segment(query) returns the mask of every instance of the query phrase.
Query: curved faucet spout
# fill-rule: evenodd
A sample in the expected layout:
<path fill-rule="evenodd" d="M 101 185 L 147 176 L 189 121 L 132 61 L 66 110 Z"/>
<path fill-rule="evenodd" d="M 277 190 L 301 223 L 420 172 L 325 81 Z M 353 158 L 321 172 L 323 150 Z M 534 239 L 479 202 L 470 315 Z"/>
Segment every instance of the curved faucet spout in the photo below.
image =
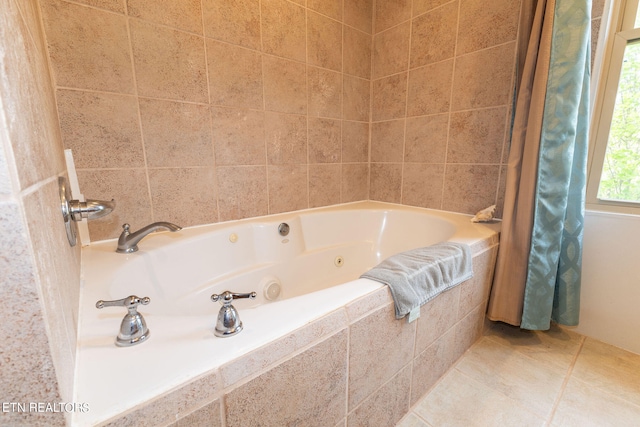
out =
<path fill-rule="evenodd" d="M 173 232 L 181 230 L 181 227 L 168 222 L 156 222 L 151 224 L 150 224 L 133 233 L 130 232 L 130 225 L 126 223 L 123 226 L 123 231 L 118 240 L 118 246 L 116 252 L 121 253 L 132 253 L 138 250 L 137 243 L 149 234 L 157 230 L 164 229 Z"/>

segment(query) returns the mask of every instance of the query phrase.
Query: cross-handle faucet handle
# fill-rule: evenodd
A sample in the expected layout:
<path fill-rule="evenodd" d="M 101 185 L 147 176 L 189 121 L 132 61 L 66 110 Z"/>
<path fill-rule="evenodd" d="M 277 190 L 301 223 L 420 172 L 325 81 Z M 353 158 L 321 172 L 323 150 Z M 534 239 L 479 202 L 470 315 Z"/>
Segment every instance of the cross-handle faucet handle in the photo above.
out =
<path fill-rule="evenodd" d="M 234 299 L 242 299 L 246 298 L 251 299 L 255 299 L 257 295 L 256 292 L 246 293 L 233 293 L 229 291 L 226 291 L 221 294 L 215 294 L 211 295 L 211 300 L 214 302 L 219 302 L 225 306 L 230 305 Z"/>
<path fill-rule="evenodd" d="M 230 337 L 242 331 L 243 325 L 239 317 L 238 310 L 231 304 L 234 299 L 241 299 L 245 298 L 252 299 L 256 298 L 256 292 L 246 293 L 233 293 L 229 291 L 226 291 L 221 294 L 215 294 L 211 295 L 211 299 L 214 303 L 219 301 L 222 305 L 218 314 L 216 325 L 214 332 L 215 335 L 219 337 Z"/>
<path fill-rule="evenodd" d="M 151 298 L 147 297 L 141 298 L 134 295 L 118 300 L 106 301 L 102 300 L 96 301 L 96 306 L 99 310 L 105 307 L 116 307 L 120 306 L 128 309 L 128 314 L 125 315 L 121 323 L 120 330 L 116 338 L 116 345 L 121 347 L 130 346 L 141 343 L 149 337 L 150 331 L 147 326 L 145 321 L 141 314 L 136 311 L 139 304 L 145 305 L 149 304 Z"/>
<path fill-rule="evenodd" d="M 96 302 L 96 307 L 99 309 L 106 307 L 122 306 L 127 308 L 131 311 L 132 310 L 137 310 L 137 307 L 139 304 L 146 305 L 150 303 L 150 298 L 148 297 L 141 298 L 134 295 L 122 299 L 109 301 L 100 300 Z"/>

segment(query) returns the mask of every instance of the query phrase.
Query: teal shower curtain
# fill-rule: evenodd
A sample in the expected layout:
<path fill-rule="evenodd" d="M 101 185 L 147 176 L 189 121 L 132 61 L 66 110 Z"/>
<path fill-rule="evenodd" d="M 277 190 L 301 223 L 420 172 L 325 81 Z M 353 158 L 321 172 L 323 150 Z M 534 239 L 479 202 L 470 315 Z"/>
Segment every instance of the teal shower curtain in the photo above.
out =
<path fill-rule="evenodd" d="M 578 324 L 587 155 L 590 64 L 590 0 L 538 0 L 516 107 L 508 171 L 500 249 L 487 317 L 534 330 L 547 330 L 551 321 L 567 325 Z"/>

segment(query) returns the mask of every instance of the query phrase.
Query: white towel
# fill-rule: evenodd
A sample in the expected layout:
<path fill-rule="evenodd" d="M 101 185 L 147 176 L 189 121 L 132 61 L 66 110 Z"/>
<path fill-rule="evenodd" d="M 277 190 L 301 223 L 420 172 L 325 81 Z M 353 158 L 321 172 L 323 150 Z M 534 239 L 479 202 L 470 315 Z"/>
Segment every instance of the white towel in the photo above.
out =
<path fill-rule="evenodd" d="M 455 286 L 473 277 L 472 257 L 469 245 L 455 242 L 443 242 L 428 247 L 420 248 L 397 254 L 385 260 L 360 277 L 371 279 L 389 285 L 395 304 L 396 319 L 401 319 L 413 309 L 422 306 L 442 292 Z"/>

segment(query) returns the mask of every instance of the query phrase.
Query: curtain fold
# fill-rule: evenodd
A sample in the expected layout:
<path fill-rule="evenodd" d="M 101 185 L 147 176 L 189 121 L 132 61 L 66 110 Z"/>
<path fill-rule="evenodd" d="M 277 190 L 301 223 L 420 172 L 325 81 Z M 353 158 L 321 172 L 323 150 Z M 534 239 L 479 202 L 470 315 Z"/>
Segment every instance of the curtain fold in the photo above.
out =
<path fill-rule="evenodd" d="M 532 26 L 517 99 L 507 174 L 504 213 L 496 271 L 487 313 L 488 318 L 531 329 L 548 329 L 551 320 L 566 324 L 577 324 L 578 317 L 586 168 L 590 41 L 590 0 L 538 0 Z M 523 10 L 530 10 L 532 0 L 524 0 Z"/>

